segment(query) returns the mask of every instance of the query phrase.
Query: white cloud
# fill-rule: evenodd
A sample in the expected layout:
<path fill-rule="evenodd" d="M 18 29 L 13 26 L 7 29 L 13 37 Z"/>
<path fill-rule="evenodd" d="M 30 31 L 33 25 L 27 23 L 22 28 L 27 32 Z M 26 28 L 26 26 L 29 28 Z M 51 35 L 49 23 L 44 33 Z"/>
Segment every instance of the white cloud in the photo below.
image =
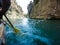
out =
<path fill-rule="evenodd" d="M 29 1 L 34 1 L 32 0 L 16 0 L 19 6 L 20 5 L 21 6 L 25 14 L 29 11 L 27 11 L 27 5 L 31 2 Z"/>

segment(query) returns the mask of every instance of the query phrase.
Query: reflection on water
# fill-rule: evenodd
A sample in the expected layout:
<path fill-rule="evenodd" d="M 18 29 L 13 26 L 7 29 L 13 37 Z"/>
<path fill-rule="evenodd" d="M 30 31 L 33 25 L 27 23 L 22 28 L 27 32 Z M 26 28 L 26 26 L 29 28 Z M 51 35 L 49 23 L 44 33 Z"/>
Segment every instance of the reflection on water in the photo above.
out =
<path fill-rule="evenodd" d="M 21 32 L 22 30 L 22 35 L 15 35 L 12 30 L 7 24 L 6 28 L 6 32 L 7 30 L 6 37 L 7 38 L 6 41 L 7 45 L 60 45 L 60 35 L 59 37 L 60 31 L 59 32 L 60 28 L 60 21 L 58 20 L 43 20 L 33 19 L 23 18 L 23 19 L 16 21 L 18 22 L 14 24 L 16 27 L 20 29 Z"/>

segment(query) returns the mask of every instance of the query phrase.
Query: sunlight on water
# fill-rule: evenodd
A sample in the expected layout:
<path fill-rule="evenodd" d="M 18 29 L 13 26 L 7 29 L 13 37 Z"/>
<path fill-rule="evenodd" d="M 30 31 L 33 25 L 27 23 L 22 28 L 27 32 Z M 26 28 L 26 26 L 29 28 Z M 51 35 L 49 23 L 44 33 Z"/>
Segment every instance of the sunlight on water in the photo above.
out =
<path fill-rule="evenodd" d="M 22 23 L 23 25 L 27 25 L 28 24 L 28 20 L 29 19 L 26 18 L 22 19 Z"/>

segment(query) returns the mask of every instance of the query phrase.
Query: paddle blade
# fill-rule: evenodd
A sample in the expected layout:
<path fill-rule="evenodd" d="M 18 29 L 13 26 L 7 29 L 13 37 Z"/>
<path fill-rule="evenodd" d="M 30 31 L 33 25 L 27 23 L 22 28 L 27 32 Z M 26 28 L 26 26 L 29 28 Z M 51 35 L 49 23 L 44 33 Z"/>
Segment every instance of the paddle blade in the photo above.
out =
<path fill-rule="evenodd" d="M 15 28 L 14 29 L 14 33 L 17 34 L 17 33 L 21 34 L 21 31 L 19 29 Z"/>
<path fill-rule="evenodd" d="M 22 33 L 18 28 L 14 27 L 13 30 L 15 34 L 20 33 L 18 34 L 22 34 Z M 7 23 L 9 26 L 10 27 L 12 28 L 10 24 Z"/>

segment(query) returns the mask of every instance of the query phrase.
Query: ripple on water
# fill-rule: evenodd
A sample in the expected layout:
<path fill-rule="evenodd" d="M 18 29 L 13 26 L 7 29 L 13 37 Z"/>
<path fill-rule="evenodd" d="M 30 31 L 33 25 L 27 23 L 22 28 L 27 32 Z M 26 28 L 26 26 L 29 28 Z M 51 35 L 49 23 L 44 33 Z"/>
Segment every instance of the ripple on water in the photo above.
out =
<path fill-rule="evenodd" d="M 51 44 L 50 41 L 52 41 L 44 37 L 39 37 L 41 36 L 34 35 L 30 33 L 24 33 L 21 35 L 16 35 L 13 33 L 8 33 L 6 37 L 7 37 L 7 41 L 6 39 L 7 45 L 50 45 Z"/>
<path fill-rule="evenodd" d="M 6 43 L 7 45 L 51 45 L 51 42 L 53 42 L 51 39 L 37 35 L 41 33 L 43 34 L 43 32 L 42 31 L 37 31 L 38 29 L 40 30 L 40 27 L 38 27 L 39 26 L 38 23 L 40 23 L 40 21 L 39 22 L 32 22 L 31 24 L 28 25 L 28 21 L 27 21 L 27 18 L 26 21 L 27 21 L 27 23 L 25 22 L 25 24 L 22 25 L 22 22 L 21 25 L 18 26 L 21 30 L 20 31 L 22 31 L 23 33 L 21 35 L 19 34 L 19 35 L 16 35 L 13 33 L 12 29 L 7 26 L 6 31 L 7 33 L 6 33 Z M 38 33 L 38 34 L 34 34 L 36 32 L 36 33 Z M 25 21 L 25 20 L 22 21 L 24 23 L 23 21 Z M 34 25 L 35 27 L 33 27 Z M 25 30 L 26 32 L 24 32 Z M 33 23 L 33 25 L 32 24 Z M 42 23 L 41 24 L 42 25 Z M 35 29 L 35 28 L 37 28 Z M 33 33 L 33 32 L 35 32 Z M 43 27 L 43 26 L 42 26 Z M 22 30 L 23 30 L 23 31 Z"/>

